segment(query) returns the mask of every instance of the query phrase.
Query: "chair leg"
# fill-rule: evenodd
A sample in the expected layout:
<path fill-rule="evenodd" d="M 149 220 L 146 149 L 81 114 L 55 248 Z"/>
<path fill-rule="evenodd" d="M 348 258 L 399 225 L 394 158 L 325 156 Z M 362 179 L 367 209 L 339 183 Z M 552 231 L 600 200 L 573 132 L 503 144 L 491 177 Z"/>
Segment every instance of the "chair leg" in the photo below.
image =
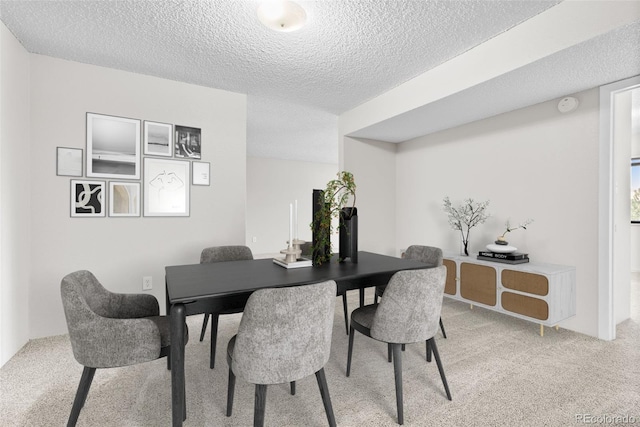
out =
<path fill-rule="evenodd" d="M 210 355 L 210 369 L 214 369 L 215 363 L 216 348 L 217 340 L 217 335 L 219 315 L 218 313 L 211 313 L 211 332 Z"/>
<path fill-rule="evenodd" d="M 440 317 L 439 323 L 442 334 L 445 339 L 447 338 L 444 327 L 443 323 L 441 318 Z"/>
<path fill-rule="evenodd" d="M 199 341 L 201 342 L 203 341 L 207 326 L 209 319 L 210 314 L 209 313 L 205 313 L 204 317 L 203 324 L 201 332 Z"/>
<path fill-rule="evenodd" d="M 389 342 L 388 345 L 388 362 L 391 363 L 393 358 L 392 357 L 392 346 Z"/>
<path fill-rule="evenodd" d="M 295 395 L 296 393 L 296 383 L 295 381 L 291 381 L 290 384 L 290 393 L 291 395 Z"/>
<path fill-rule="evenodd" d="M 96 368 L 84 367 L 83 371 L 74 401 L 67 425 L 67 427 L 72 427 L 76 425 L 80 412 L 85 403 L 92 381 L 96 371 Z"/>
<path fill-rule="evenodd" d="M 448 400 L 452 400 L 451 394 L 446 379 L 444 371 L 439 355 L 435 341 L 432 337 L 429 341 L 430 341 L 430 348 L 431 348 L 439 370 L 440 375 L 444 385 Z"/>
<path fill-rule="evenodd" d="M 226 416 L 229 417 L 232 415 L 232 410 L 234 397 L 235 385 L 235 375 L 230 367 L 229 367 L 228 390 L 227 403 L 227 407 Z"/>
<path fill-rule="evenodd" d="M 322 399 L 329 424 L 330 427 L 335 427 L 336 423 L 334 414 L 331 402 L 329 391 L 325 376 L 324 369 L 322 368 L 316 372 L 316 376 Z"/>
<path fill-rule="evenodd" d="M 432 353 L 430 344 L 430 340 L 426 340 L 426 361 L 430 363 L 431 361 L 431 353 Z"/>
<path fill-rule="evenodd" d="M 347 298 L 346 291 L 342 294 L 343 304 L 343 309 L 344 313 L 345 321 L 346 334 L 349 335 L 349 318 L 347 302 Z"/>
<path fill-rule="evenodd" d="M 354 337 L 354 329 L 351 325 L 349 337 L 348 356 L 347 365 L 346 376 L 349 377 L 350 375 L 350 370 L 351 366 L 352 356 Z"/>
<path fill-rule="evenodd" d="M 402 359 L 401 344 L 392 344 L 393 353 L 394 367 L 394 371 L 396 394 L 397 408 L 398 420 L 398 424 L 403 425 L 403 403 L 402 380 Z"/>
<path fill-rule="evenodd" d="M 254 417 L 254 427 L 263 427 L 265 415 L 266 399 L 267 385 L 260 384 L 256 384 L 255 389 L 255 394 Z"/>

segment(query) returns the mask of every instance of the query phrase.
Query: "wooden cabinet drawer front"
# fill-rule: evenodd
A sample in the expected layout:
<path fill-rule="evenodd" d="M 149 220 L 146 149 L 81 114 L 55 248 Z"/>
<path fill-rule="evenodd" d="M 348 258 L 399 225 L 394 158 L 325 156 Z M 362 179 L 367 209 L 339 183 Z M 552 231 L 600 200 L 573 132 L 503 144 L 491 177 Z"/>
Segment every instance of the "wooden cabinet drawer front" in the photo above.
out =
<path fill-rule="evenodd" d="M 443 263 L 447 269 L 446 281 L 445 286 L 444 293 L 451 295 L 455 295 L 457 290 L 456 281 L 456 266 L 455 262 L 444 258 Z"/>
<path fill-rule="evenodd" d="M 547 320 L 549 315 L 549 309 L 546 301 L 536 298 L 504 291 L 501 296 L 501 300 L 502 306 L 505 310 L 540 320 Z"/>
<path fill-rule="evenodd" d="M 496 305 L 497 298 L 496 273 L 494 268 L 485 266 L 462 262 L 460 265 L 460 292 L 462 297 L 469 300 L 492 306 Z"/>
<path fill-rule="evenodd" d="M 547 277 L 537 274 L 504 269 L 502 272 L 501 276 L 502 285 L 507 288 L 531 294 L 544 296 L 548 294 L 549 286 Z"/>

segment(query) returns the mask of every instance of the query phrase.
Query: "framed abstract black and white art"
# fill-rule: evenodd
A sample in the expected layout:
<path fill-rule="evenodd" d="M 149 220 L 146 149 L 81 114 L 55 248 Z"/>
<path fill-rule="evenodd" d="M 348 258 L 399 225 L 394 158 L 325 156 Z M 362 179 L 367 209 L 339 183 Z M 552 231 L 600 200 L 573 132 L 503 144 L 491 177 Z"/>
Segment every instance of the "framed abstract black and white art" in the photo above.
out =
<path fill-rule="evenodd" d="M 190 161 L 174 160 L 144 157 L 144 166 L 143 190 L 144 196 L 144 216 L 189 216 L 190 196 Z"/>
<path fill-rule="evenodd" d="M 71 212 L 71 217 L 105 217 L 105 208 L 106 186 L 105 181 L 81 180 L 71 180 L 70 206 Z"/>

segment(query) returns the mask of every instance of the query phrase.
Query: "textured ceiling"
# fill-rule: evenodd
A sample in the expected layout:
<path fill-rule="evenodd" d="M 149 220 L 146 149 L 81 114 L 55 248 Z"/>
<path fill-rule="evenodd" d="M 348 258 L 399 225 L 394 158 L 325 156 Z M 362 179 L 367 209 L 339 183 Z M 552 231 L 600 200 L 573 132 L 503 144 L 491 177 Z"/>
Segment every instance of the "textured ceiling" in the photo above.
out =
<path fill-rule="evenodd" d="M 127 1 L 0 1 L 0 18 L 29 52 L 248 94 L 248 155 L 337 163 L 337 115 L 397 86 L 402 83 L 459 55 L 555 5 L 559 1 L 385 1 L 379 0 L 301 1 L 308 14 L 308 25 L 293 33 L 277 33 L 262 26 L 256 18 L 256 1 Z M 531 71 L 517 69 L 511 80 L 489 82 L 451 100 L 440 101 L 451 105 L 422 107 L 427 109 L 460 112 L 459 106 L 475 102 L 467 96 L 485 96 L 489 93 L 517 90 L 518 104 L 528 104 L 567 94 L 550 91 L 541 97 L 537 84 L 522 85 L 522 79 L 546 80 L 540 72 L 557 70 L 553 59 L 544 59 Z M 438 127 L 424 127 L 425 117 L 416 110 L 405 116 L 389 121 L 363 131 L 360 136 L 393 141 L 408 139 L 399 130 L 407 131 L 415 136 L 432 131 Z M 584 64 L 584 55 L 578 52 L 568 58 L 558 54 L 557 62 Z M 497 97 L 492 111 L 498 113 L 514 105 L 503 103 L 509 96 Z M 560 89 L 575 87 L 579 90 L 602 83 L 591 77 L 588 84 L 560 85 Z M 583 82 L 578 72 L 565 78 L 570 82 Z M 463 121 L 449 115 L 445 122 L 455 126 Z M 636 38 L 637 49 L 638 28 L 631 28 L 627 36 Z M 429 122 L 444 123 L 442 117 L 434 116 Z M 469 112 L 465 120 L 477 118 L 477 113 Z M 588 45 L 585 50 L 602 48 Z"/>

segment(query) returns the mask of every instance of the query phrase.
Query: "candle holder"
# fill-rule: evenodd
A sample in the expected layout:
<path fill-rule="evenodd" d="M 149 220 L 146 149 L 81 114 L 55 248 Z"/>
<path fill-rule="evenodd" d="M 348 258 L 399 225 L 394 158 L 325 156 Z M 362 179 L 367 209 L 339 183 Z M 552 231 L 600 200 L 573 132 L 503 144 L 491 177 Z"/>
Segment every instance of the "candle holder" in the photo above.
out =
<path fill-rule="evenodd" d="M 286 263 L 293 263 L 297 262 L 298 259 L 301 254 L 302 251 L 300 249 L 296 249 L 292 246 L 291 245 L 286 249 L 284 249 L 279 252 L 286 255 L 284 261 Z"/>

